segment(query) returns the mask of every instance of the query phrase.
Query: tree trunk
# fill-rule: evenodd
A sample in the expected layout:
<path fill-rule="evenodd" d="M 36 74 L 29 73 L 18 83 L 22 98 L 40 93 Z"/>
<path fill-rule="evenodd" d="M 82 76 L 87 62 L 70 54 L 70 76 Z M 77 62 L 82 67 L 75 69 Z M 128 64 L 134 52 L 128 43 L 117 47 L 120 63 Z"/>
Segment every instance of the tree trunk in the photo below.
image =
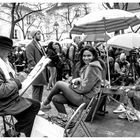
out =
<path fill-rule="evenodd" d="M 11 25 L 10 38 L 13 39 L 14 37 L 14 30 L 15 26 L 14 17 L 14 13 L 16 5 L 16 3 L 12 3 L 11 16 Z"/>
<path fill-rule="evenodd" d="M 72 39 L 72 35 L 73 34 L 69 33 L 69 38 Z"/>
<path fill-rule="evenodd" d="M 12 21 L 11 25 L 10 38 L 13 39 L 14 37 L 14 33 L 15 23 L 13 22 Z"/>

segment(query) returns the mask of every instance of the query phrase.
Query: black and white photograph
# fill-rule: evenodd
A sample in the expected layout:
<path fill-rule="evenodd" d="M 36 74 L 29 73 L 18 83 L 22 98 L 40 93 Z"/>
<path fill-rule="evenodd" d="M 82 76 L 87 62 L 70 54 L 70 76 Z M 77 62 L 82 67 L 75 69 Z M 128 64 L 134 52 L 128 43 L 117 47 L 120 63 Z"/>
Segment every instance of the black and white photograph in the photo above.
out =
<path fill-rule="evenodd" d="M 0 138 L 7 137 L 14 138 L 14 137 L 27 138 L 48 138 L 52 139 L 73 138 L 128 138 L 136 138 L 140 137 L 139 129 L 140 127 L 140 2 L 138 1 L 91 1 L 58 0 L 54 1 L 49 0 L 35 1 L 0 1 Z"/>

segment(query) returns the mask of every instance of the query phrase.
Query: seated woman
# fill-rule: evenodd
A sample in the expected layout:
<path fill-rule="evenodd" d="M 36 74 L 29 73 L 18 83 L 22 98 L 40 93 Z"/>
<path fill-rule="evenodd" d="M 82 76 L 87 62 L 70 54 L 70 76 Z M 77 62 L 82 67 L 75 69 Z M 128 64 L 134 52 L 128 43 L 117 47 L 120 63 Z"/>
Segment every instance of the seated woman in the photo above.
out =
<path fill-rule="evenodd" d="M 89 47 L 90 46 L 83 48 L 80 53 L 79 71 L 79 75 L 80 77 L 73 79 L 72 79 L 70 83 L 67 83 L 63 81 L 57 81 L 55 85 L 50 92 L 49 96 L 47 98 L 44 102 L 43 104 L 46 105 L 50 103 L 52 101 L 57 110 L 58 110 L 59 114 L 67 114 L 64 104 L 71 104 L 75 106 L 80 106 L 83 102 L 87 104 L 89 103 L 92 97 L 97 95 L 99 93 L 101 85 L 102 75 L 102 69 L 99 59 L 98 61 L 98 56 L 96 50 L 92 47 L 91 46 Z"/>

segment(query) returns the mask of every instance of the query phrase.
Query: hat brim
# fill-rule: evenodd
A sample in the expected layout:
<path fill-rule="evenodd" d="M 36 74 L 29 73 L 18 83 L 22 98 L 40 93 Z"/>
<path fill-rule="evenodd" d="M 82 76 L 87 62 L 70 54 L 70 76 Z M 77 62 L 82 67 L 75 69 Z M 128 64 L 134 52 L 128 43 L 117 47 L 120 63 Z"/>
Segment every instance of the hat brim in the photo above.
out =
<path fill-rule="evenodd" d="M 14 49 L 13 47 L 9 47 L 2 45 L 1 47 L 0 45 L 0 49 L 11 51 L 15 50 Z"/>

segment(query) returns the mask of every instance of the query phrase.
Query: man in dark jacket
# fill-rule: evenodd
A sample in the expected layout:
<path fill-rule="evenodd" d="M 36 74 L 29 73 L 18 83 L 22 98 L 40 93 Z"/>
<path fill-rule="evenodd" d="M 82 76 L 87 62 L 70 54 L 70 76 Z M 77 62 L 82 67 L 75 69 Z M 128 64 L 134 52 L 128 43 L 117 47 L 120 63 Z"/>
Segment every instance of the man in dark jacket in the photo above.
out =
<path fill-rule="evenodd" d="M 45 51 L 43 47 L 42 48 L 39 42 L 41 39 L 41 32 L 38 30 L 32 30 L 31 33 L 31 35 L 33 39 L 30 44 L 27 45 L 26 50 L 26 55 L 29 69 L 32 70 L 38 62 L 39 62 L 43 55 L 45 55 Z M 33 90 L 32 95 L 32 99 L 34 99 L 40 102 L 42 102 L 42 97 L 43 93 L 44 85 L 47 85 L 48 81 L 47 73 L 47 69 L 45 69 L 34 81 L 32 84 Z M 50 105 L 48 105 L 48 108 L 50 108 Z"/>
<path fill-rule="evenodd" d="M 31 132 L 35 117 L 38 112 L 40 108 L 40 103 L 37 101 L 36 101 L 19 96 L 19 88 L 20 90 L 22 86 L 21 81 L 15 78 L 16 76 L 15 72 L 12 68 L 8 60 L 8 54 L 12 49 L 13 41 L 10 39 L 6 37 L 2 36 L 0 36 L 0 112 L 5 112 L 5 113 L 13 115 L 16 118 L 17 122 L 15 125 L 16 131 L 25 133 L 26 137 L 30 137 Z"/>

